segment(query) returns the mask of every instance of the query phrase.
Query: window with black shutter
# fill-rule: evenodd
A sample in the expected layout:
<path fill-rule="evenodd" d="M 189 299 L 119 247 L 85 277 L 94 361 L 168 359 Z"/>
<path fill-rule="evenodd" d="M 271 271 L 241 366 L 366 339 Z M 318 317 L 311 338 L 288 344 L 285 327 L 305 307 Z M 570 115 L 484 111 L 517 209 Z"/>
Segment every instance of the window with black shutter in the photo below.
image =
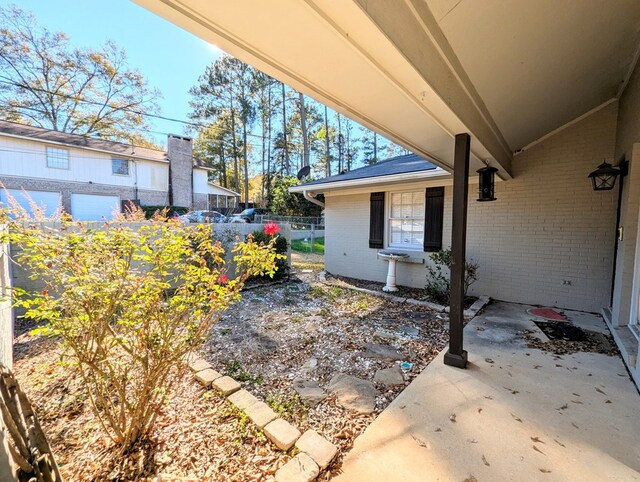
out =
<path fill-rule="evenodd" d="M 384 247 L 385 206 L 384 207 L 385 197 L 385 192 L 377 192 L 375 193 L 371 193 L 370 198 L 370 221 L 369 244 L 370 248 L 380 249 Z"/>

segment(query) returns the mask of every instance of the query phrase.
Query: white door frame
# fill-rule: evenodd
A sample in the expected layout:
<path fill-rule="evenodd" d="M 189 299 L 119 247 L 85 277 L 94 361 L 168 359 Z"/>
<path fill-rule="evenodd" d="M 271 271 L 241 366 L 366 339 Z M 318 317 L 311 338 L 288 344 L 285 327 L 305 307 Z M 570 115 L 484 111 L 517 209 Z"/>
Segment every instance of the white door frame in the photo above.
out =
<path fill-rule="evenodd" d="M 634 335 L 640 340 L 640 208 L 637 213 L 638 221 L 638 231 L 636 235 L 635 260 L 634 259 L 635 264 L 632 288 L 632 296 L 630 314 L 628 324 L 629 328 Z"/>

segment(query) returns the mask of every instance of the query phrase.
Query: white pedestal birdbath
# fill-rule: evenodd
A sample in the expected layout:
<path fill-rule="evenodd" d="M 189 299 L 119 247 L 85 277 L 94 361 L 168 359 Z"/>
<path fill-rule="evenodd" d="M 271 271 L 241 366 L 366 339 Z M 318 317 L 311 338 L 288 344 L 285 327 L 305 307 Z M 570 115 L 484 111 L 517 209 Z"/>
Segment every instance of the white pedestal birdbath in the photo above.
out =
<path fill-rule="evenodd" d="M 398 260 L 406 259 L 410 256 L 405 253 L 389 251 L 379 251 L 378 256 L 388 261 L 388 271 L 387 275 L 386 284 L 383 288 L 383 291 L 388 292 L 394 292 L 398 291 L 396 284 L 396 264 Z"/>

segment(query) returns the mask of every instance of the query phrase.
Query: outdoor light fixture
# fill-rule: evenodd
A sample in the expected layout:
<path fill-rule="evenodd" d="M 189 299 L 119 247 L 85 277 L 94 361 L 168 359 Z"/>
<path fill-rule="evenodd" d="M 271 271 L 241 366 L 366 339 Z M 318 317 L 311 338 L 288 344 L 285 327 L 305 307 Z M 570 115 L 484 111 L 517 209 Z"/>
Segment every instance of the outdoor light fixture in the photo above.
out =
<path fill-rule="evenodd" d="M 496 199 L 494 195 L 495 181 L 495 173 L 499 170 L 496 168 L 487 166 L 478 170 L 477 172 L 479 175 L 479 190 L 478 197 L 477 201 L 481 202 L 488 201 L 495 201 Z"/>
<path fill-rule="evenodd" d="M 592 180 L 594 191 L 600 191 L 611 190 L 614 188 L 617 177 L 620 175 L 620 168 L 613 166 L 605 161 L 595 170 L 587 176 Z"/>

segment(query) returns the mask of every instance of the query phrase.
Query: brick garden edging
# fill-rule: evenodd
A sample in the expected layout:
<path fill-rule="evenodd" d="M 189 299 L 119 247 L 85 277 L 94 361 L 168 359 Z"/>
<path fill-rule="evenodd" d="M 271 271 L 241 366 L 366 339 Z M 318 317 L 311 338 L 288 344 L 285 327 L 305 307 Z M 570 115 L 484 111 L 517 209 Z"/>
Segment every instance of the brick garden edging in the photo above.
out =
<path fill-rule="evenodd" d="M 240 383 L 228 376 L 224 376 L 218 372 L 205 360 L 199 358 L 187 363 L 198 382 L 207 388 L 211 387 L 223 394 L 235 407 L 244 411 L 254 424 L 263 431 L 266 437 L 280 450 L 287 451 L 294 446 L 300 451 L 276 472 L 275 476 L 276 482 L 309 482 L 316 479 L 320 472 L 326 468 L 338 452 L 338 448 L 311 428 L 303 434 L 295 427 L 285 420 L 281 418 L 266 404 L 246 390 L 241 388 Z"/>
<path fill-rule="evenodd" d="M 348 285 L 344 285 L 330 282 L 326 278 L 326 272 L 322 271 L 317 275 L 320 282 L 328 286 L 332 286 L 351 290 L 390 300 L 399 303 L 406 303 L 431 309 L 439 312 L 448 313 L 450 307 L 431 302 L 397 296 L 387 293 Z M 491 300 L 489 296 L 482 295 L 467 309 L 463 311 L 466 318 L 472 318 L 476 316 L 480 310 L 484 308 Z"/>

